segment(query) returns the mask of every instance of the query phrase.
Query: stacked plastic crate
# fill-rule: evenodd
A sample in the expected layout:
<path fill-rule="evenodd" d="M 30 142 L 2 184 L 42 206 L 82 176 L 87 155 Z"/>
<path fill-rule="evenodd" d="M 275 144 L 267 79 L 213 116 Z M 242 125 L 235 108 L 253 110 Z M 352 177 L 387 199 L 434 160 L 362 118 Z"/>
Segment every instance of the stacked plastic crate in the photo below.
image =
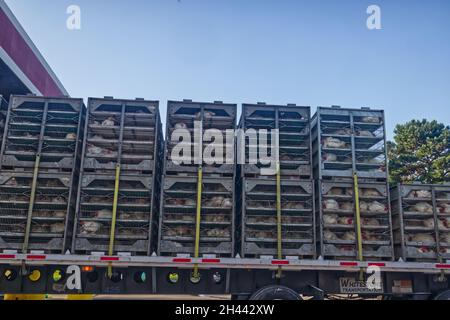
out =
<path fill-rule="evenodd" d="M 256 104 L 244 104 L 242 108 L 242 115 L 239 126 L 242 131 L 241 141 L 238 145 L 238 156 L 242 144 L 246 160 L 239 164 L 239 197 L 238 202 L 240 210 L 239 220 L 240 242 L 239 251 L 243 257 L 256 257 L 269 256 L 283 258 L 289 256 L 312 258 L 316 255 L 315 247 L 314 212 L 314 190 L 312 178 L 311 151 L 310 107 L 292 105 L 267 105 L 263 103 Z M 279 171 L 277 165 L 277 157 L 279 161 Z"/>
<path fill-rule="evenodd" d="M 234 217 L 235 207 L 234 203 L 235 189 L 234 132 L 236 124 L 236 105 L 223 103 L 219 101 L 212 103 L 201 103 L 186 100 L 182 101 L 169 101 L 167 110 L 165 164 L 163 183 L 161 194 L 161 213 L 159 227 L 159 241 L 158 254 L 165 256 L 176 256 L 178 255 L 231 257 L 234 252 Z"/>
<path fill-rule="evenodd" d="M 330 108 L 319 107 L 312 120 L 314 177 L 317 181 L 316 204 L 316 211 L 318 242 L 318 249 L 321 256 L 327 259 L 346 259 L 353 258 L 365 260 L 392 260 L 394 256 L 388 182 L 385 120 L 383 111 L 366 108 L 356 109 L 346 109 L 334 106 Z"/>
<path fill-rule="evenodd" d="M 8 105 L 1 95 L 0 96 L 0 141 L 3 141 L 3 134 L 5 126 L 5 122 L 7 113 Z"/>
<path fill-rule="evenodd" d="M 158 102 L 140 99 L 132 100 L 122 100 L 107 97 L 89 99 L 81 166 L 81 175 L 76 208 L 76 223 L 74 227 L 73 251 L 77 253 L 107 252 L 108 254 L 127 253 L 134 255 L 150 255 L 153 251 L 153 239 L 156 230 L 155 221 L 159 201 L 160 175 L 163 144 L 162 128 L 160 119 Z"/>
<path fill-rule="evenodd" d="M 61 253 L 69 249 L 72 232 L 74 208 L 77 188 L 85 112 L 85 107 L 81 99 L 58 98 L 47 98 L 31 96 L 11 96 L 0 158 L 0 248 L 11 250 L 37 250 L 52 253 Z"/>
<path fill-rule="evenodd" d="M 317 181 L 316 203 L 318 244 L 320 255 L 330 259 L 347 259 L 351 258 L 377 260 L 390 260 L 394 258 L 389 196 L 385 126 L 384 112 L 380 110 L 372 110 L 368 108 L 356 109 L 346 109 L 338 107 L 325 108 L 320 106 L 312 119 L 314 177 Z"/>
<path fill-rule="evenodd" d="M 391 189 L 391 194 L 394 236 L 396 253 L 396 256 L 406 261 L 438 261 L 442 262 L 450 259 L 450 185 L 405 184 L 400 184 Z"/>

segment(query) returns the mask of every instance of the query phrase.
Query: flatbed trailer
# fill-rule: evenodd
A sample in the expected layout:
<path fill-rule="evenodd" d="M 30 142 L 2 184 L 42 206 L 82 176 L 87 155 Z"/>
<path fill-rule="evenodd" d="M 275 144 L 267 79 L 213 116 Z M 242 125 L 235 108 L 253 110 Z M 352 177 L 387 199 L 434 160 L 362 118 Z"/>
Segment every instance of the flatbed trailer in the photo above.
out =
<path fill-rule="evenodd" d="M 189 257 L 131 256 L 124 255 L 108 256 L 99 254 L 83 255 L 48 255 L 37 251 L 26 254 L 8 252 L 0 254 L 0 293 L 7 294 L 230 294 L 235 299 L 246 299 L 251 298 L 268 299 L 272 298 L 293 299 L 299 294 L 317 299 L 323 299 L 338 294 L 357 294 L 363 297 L 382 296 L 386 298 L 411 299 L 450 299 L 450 263 L 418 262 L 380 262 L 344 260 L 310 260 L 290 259 L 278 260 L 271 257 L 253 258 L 193 258 Z M 370 290 L 363 284 L 379 271 L 381 285 Z M 196 264 L 200 274 L 200 282 L 191 277 Z M 113 269 L 112 277 L 107 276 L 109 266 Z M 279 269 L 283 270 L 281 278 L 277 277 Z"/>

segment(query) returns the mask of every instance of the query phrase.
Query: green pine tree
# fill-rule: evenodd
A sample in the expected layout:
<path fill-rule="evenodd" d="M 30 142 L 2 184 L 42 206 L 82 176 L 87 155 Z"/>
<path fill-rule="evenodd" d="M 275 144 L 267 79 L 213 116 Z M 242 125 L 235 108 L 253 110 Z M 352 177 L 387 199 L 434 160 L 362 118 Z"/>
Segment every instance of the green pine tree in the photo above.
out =
<path fill-rule="evenodd" d="M 388 142 L 388 150 L 390 177 L 390 183 L 420 182 L 425 183 L 439 183 L 450 182 L 450 127 L 436 121 L 429 121 L 425 120 L 413 120 L 404 124 L 397 125 L 394 131 L 394 142 Z"/>

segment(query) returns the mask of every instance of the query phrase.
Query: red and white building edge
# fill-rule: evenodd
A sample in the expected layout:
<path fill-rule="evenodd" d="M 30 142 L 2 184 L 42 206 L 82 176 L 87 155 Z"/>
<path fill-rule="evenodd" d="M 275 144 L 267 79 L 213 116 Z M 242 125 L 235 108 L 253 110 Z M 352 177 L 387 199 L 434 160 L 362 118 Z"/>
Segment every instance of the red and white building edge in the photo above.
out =
<path fill-rule="evenodd" d="M 7 5 L 4 0 L 0 0 L 0 58 L 26 87 L 28 88 L 30 92 L 37 95 L 52 96 L 68 96 L 67 92 L 52 70 Z"/>

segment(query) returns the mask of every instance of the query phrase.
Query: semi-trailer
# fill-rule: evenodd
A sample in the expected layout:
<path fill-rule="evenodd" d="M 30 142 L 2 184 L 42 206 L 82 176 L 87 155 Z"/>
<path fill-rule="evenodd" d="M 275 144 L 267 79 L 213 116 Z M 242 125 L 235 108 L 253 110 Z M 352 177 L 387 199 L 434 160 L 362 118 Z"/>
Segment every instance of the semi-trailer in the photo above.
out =
<path fill-rule="evenodd" d="M 80 179 L 75 195 L 78 200 L 64 215 L 74 217 L 73 237 L 62 237 L 64 245 L 48 247 L 27 239 L 22 231 L 13 242 L 2 242 L 0 254 L 0 293 L 34 294 L 230 294 L 235 299 L 298 299 L 311 296 L 315 299 L 333 298 L 335 294 L 358 294 L 362 297 L 379 297 L 404 299 L 450 299 L 450 262 L 446 255 L 448 228 L 446 217 L 450 191 L 450 185 L 401 185 L 388 192 L 384 116 L 380 110 L 358 109 L 319 108 L 318 114 L 309 121 L 309 108 L 292 106 L 250 105 L 260 117 L 242 116 L 253 121 L 252 128 L 279 129 L 280 161 L 271 177 L 252 166 L 195 163 L 183 165 L 168 158 L 169 143 L 176 128 L 192 133 L 196 125 L 221 131 L 235 128 L 236 106 L 218 103 L 169 102 L 168 120 L 165 151 L 157 148 L 163 143 L 156 102 L 137 100 L 89 99 L 85 126 L 75 122 L 76 113 L 71 105 L 82 105 L 82 100 L 22 97 L 10 101 L 2 148 L 2 195 L 26 196 L 26 201 L 11 199 L 4 202 L 0 214 L 9 216 L 10 210 L 20 211 L 26 222 L 25 231 L 37 222 L 58 219 L 59 203 L 31 201 L 31 195 L 58 198 L 63 190 L 70 195 L 77 182 L 60 175 L 77 172 L 62 164 L 70 163 L 64 152 L 52 153 L 53 148 L 81 147 L 78 173 L 71 175 Z M 249 237 L 249 227 L 271 233 L 270 241 Z M 129 229 L 147 231 L 149 237 L 140 240 L 119 231 Z M 411 233 L 434 236 L 434 243 L 411 241 Z M 301 235 L 307 242 L 289 241 L 292 234 Z M 408 254 L 419 249 L 427 253 L 418 258 Z M 107 232 L 93 237 L 99 223 Z M 10 227 L 9 220 L 0 220 L 0 230 Z M 134 215 L 138 211 L 146 214 L 143 224 Z M 136 199 L 146 199 L 156 205 L 137 203 Z M 189 238 L 179 235 L 191 227 Z M 334 234 L 331 239 L 324 236 L 327 230 Z M 75 127 L 81 129 L 72 142 Z M 235 194 L 246 196 L 244 204 Z M 354 237 L 347 240 L 340 238 L 353 233 Z M 392 217 L 395 237 L 392 243 Z M 83 105 L 78 117 L 83 120 Z M 137 241 L 144 240 L 145 246 L 137 245 Z M 158 167 L 158 159 L 166 163 Z"/>

